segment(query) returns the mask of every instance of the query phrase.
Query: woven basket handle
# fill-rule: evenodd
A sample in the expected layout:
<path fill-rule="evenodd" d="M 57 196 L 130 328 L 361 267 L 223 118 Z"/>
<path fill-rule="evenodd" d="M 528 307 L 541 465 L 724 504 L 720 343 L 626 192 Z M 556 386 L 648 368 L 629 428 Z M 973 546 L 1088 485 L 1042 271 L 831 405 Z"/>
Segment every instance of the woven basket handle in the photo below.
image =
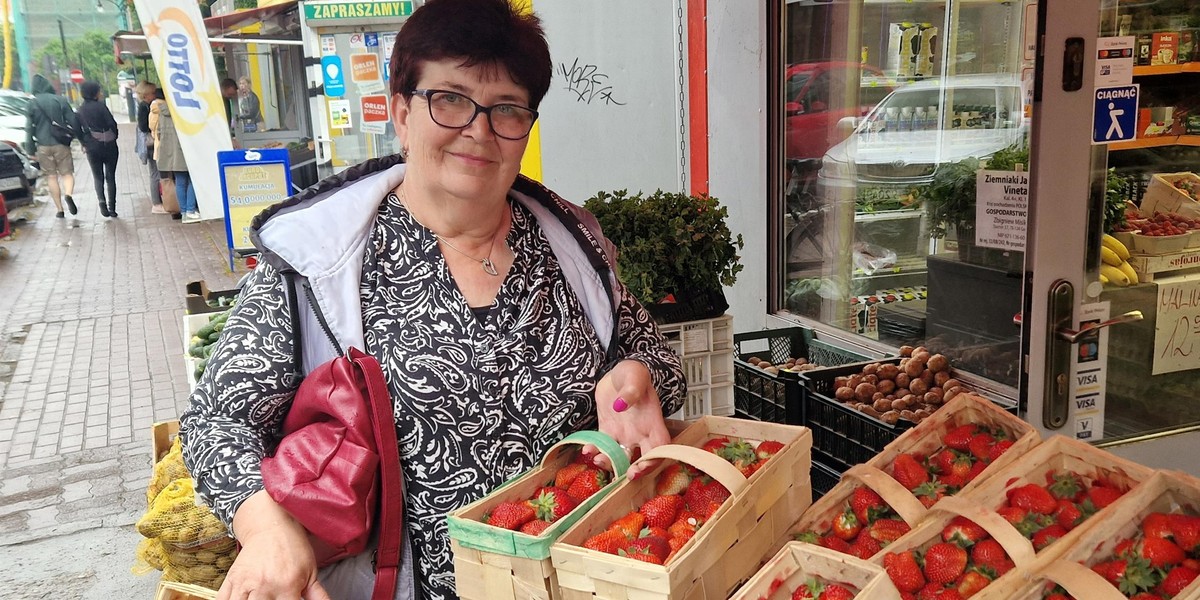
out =
<path fill-rule="evenodd" d="M 611 436 L 596 430 L 583 430 L 572 433 L 548 449 L 543 458 L 543 466 L 548 464 L 568 447 L 591 444 L 608 457 L 614 469 L 614 479 L 624 476 L 630 465 L 629 456 L 619 444 Z"/>
<path fill-rule="evenodd" d="M 745 486 L 746 478 L 739 470 L 730 463 L 713 453 L 690 446 L 677 444 L 665 444 L 657 447 L 644 454 L 635 464 L 654 459 L 673 459 L 687 464 L 700 470 L 722 484 L 731 494 L 735 495 Z"/>
<path fill-rule="evenodd" d="M 868 487 L 878 493 L 900 516 L 909 526 L 914 526 L 926 516 L 927 509 L 910 491 L 906 489 L 893 478 L 881 470 L 868 464 L 858 464 L 847 470 L 842 477 L 849 476 L 859 480 Z"/>
<path fill-rule="evenodd" d="M 949 496 L 941 499 L 934 505 L 934 509 L 962 516 L 971 520 L 987 531 L 1004 549 L 1018 567 L 1028 567 L 1035 558 L 1035 551 L 1030 541 L 1019 533 L 1013 526 L 996 512 L 955 496 Z"/>
<path fill-rule="evenodd" d="M 1073 598 L 1086 598 L 1090 600 L 1122 600 L 1127 597 L 1119 591 L 1101 576 L 1083 565 L 1073 561 L 1061 559 L 1053 562 L 1040 572 L 1041 575 L 1065 588 Z"/>

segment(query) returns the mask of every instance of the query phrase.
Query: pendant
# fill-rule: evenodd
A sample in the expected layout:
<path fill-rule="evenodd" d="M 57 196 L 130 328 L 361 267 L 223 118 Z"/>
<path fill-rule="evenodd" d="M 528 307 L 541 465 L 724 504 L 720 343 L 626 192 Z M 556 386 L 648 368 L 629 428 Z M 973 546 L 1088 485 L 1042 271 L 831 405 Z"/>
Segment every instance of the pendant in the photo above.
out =
<path fill-rule="evenodd" d="M 499 274 L 493 262 L 489 258 L 485 258 L 480 261 L 484 271 L 488 274 L 492 276 L 498 276 Z"/>

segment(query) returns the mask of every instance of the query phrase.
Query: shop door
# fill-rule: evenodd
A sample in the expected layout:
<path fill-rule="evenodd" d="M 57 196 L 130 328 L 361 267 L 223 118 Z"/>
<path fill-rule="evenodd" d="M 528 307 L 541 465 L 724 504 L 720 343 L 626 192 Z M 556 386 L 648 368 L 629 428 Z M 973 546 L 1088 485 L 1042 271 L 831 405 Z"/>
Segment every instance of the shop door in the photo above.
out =
<path fill-rule="evenodd" d="M 328 165 L 336 172 L 369 159 L 396 153 L 400 150 L 387 109 L 390 57 L 398 25 L 390 23 L 385 25 L 329 28 L 318 28 L 309 32 L 318 40 L 321 54 L 321 68 L 325 93 L 321 109 L 322 131 L 318 132 L 318 141 L 322 143 Z"/>
<path fill-rule="evenodd" d="M 1186 15 L 1170 14 L 1168 2 L 1160 15 L 1143 4 L 1084 0 L 1068 3 L 1045 3 L 1044 74 L 1034 118 L 1034 223 L 1030 230 L 1032 277 L 1026 321 L 1029 340 L 1027 420 L 1047 433 L 1059 433 L 1090 441 L 1149 466 L 1200 472 L 1194 451 L 1200 446 L 1200 412 L 1194 408 L 1200 364 L 1200 250 L 1193 233 L 1157 235 L 1188 227 L 1200 213 L 1187 183 L 1196 175 L 1161 175 L 1200 170 L 1199 137 L 1187 134 L 1186 121 L 1171 118 L 1173 107 L 1200 92 L 1200 65 Z M 1135 204 L 1149 221 L 1118 227 L 1125 201 Z M 1126 262 L 1122 248 L 1101 236 L 1107 231 L 1136 228 L 1152 235 L 1117 232 L 1132 252 Z M 1172 226 L 1154 222 L 1155 211 L 1183 214 L 1169 217 Z M 1094 145 L 1093 139 L 1110 140 L 1136 136 L 1136 140 Z M 1145 62 L 1166 63 L 1128 66 L 1142 55 Z M 1077 335 L 1072 333 L 1105 324 L 1110 325 Z M 1136 86 L 1137 103 L 1132 102 L 1131 84 Z"/>

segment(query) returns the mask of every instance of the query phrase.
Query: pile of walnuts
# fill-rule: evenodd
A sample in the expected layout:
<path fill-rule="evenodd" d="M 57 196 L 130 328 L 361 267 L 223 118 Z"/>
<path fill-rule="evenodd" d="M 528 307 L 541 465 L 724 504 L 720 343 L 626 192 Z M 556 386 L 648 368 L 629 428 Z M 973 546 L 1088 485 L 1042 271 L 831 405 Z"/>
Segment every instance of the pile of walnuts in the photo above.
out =
<path fill-rule="evenodd" d="M 899 364 L 871 363 L 864 366 L 861 373 L 835 378 L 834 385 L 836 399 L 862 412 L 894 425 L 901 419 L 918 423 L 963 390 L 959 381 L 951 376 L 949 359 L 941 354 L 932 354 L 924 347 L 903 346 L 900 350 L 901 359 Z"/>
<path fill-rule="evenodd" d="M 789 358 L 784 363 L 775 364 L 770 361 L 761 359 L 755 356 L 753 356 L 746 360 L 750 364 L 765 371 L 771 375 L 778 375 L 780 371 L 797 372 L 801 372 L 820 368 L 820 365 L 808 362 L 805 358 Z"/>

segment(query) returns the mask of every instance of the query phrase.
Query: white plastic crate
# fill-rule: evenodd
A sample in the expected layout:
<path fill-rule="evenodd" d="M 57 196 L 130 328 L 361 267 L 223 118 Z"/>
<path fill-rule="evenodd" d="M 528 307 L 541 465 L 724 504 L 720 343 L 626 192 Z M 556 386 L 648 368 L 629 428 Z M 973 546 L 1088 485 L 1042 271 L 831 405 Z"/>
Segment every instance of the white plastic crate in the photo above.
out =
<path fill-rule="evenodd" d="M 734 413 L 733 396 L 733 331 L 731 314 L 712 319 L 662 325 L 658 326 L 670 345 L 681 358 L 684 375 L 688 383 L 688 393 L 684 406 L 670 418 L 692 420 L 705 415 L 729 416 Z"/>

